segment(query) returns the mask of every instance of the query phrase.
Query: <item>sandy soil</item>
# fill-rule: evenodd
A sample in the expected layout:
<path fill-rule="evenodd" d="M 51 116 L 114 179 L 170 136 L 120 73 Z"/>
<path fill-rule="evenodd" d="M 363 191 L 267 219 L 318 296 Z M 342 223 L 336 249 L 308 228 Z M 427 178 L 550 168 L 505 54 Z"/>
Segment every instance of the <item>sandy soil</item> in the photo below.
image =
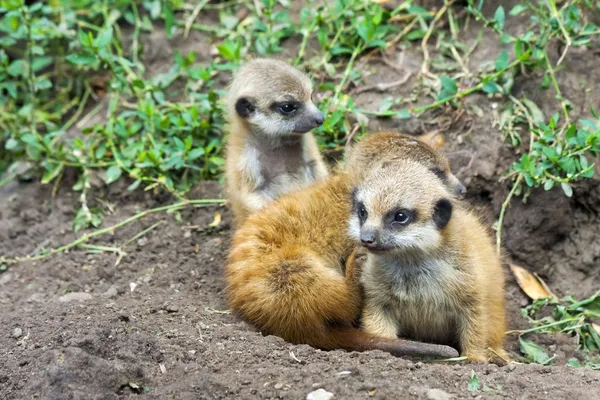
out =
<path fill-rule="evenodd" d="M 265 337 L 226 312 L 222 273 L 229 242 L 231 217 L 227 209 L 214 206 L 182 210 L 180 219 L 174 214 L 153 214 L 92 243 L 115 247 L 160 220 L 163 224 L 126 247 L 127 254 L 116 267 L 114 254 L 89 254 L 80 249 L 38 261 L 16 265 L 0 275 L 0 397 L 7 399 L 109 399 L 143 397 L 161 399 L 283 398 L 296 400 L 321 387 L 341 399 L 382 398 L 454 399 L 471 397 L 539 399 L 600 397 L 600 371 L 565 367 L 567 359 L 576 355 L 574 339 L 562 336 L 535 338 L 555 357 L 554 366 L 523 365 L 427 364 L 404 361 L 378 351 L 366 353 L 326 352 L 287 343 L 277 337 Z M 573 199 L 566 198 L 559 189 L 550 192 L 536 191 L 526 205 L 516 199 L 508 213 L 503 239 L 510 255 L 521 265 L 539 273 L 558 295 L 588 296 L 600 287 L 600 189 L 597 179 L 577 186 Z M 0 190 L 0 255 L 24 256 L 42 248 L 53 248 L 74 240 L 71 225 L 78 199 L 67 179 L 56 197 L 51 197 L 51 188 L 35 183 L 14 183 Z M 469 190 L 468 200 L 486 212 L 493 222 L 510 187 L 497 181 L 515 155 L 491 123 L 496 104 L 482 95 L 468 98 L 484 110 L 484 117 L 464 116 L 452 123 L 446 133 L 445 151 L 453 163 L 453 168 Z M 579 117 L 586 114 L 590 104 L 600 104 L 600 74 L 597 51 L 573 52 L 558 76 Z M 109 187 L 98 195 L 114 206 L 114 213 L 106 217 L 103 227 L 118 222 L 144 209 L 172 203 L 172 199 L 147 193 L 127 193 L 125 183 Z M 175 48 L 198 52 L 200 61 L 209 58 L 208 43 L 200 37 L 170 42 L 154 34 L 148 60 L 157 71 Z M 395 120 L 371 121 L 370 129 L 394 128 L 419 133 L 444 125 L 452 117 L 439 110 L 423 123 Z M 539 77 L 518 80 L 516 94 L 525 91 L 541 104 L 548 115 L 557 109 L 553 93 L 539 89 Z M 404 74 L 374 59 L 361 66 L 365 83 L 398 81 Z M 519 308 L 528 302 L 511 277 L 507 291 L 510 329 L 527 327 Z M 364 92 L 356 97 L 360 106 L 376 108 L 384 96 L 406 96 L 412 91 L 412 82 L 384 93 Z M 498 43 L 492 33 L 471 58 L 472 67 L 498 53 Z M 222 188 L 214 181 L 200 184 L 189 198 L 220 198 Z M 420 63 L 419 55 L 405 49 L 403 69 L 416 71 Z M 478 376 L 482 389 L 472 394 L 466 390 L 473 370 Z M 218 228 L 208 228 L 217 211 L 224 216 Z M 513 336 L 507 346 L 513 353 L 519 350 Z M 396 60 L 401 52 L 398 47 L 390 55 Z M 591 91 L 582 89 L 582 80 Z"/>

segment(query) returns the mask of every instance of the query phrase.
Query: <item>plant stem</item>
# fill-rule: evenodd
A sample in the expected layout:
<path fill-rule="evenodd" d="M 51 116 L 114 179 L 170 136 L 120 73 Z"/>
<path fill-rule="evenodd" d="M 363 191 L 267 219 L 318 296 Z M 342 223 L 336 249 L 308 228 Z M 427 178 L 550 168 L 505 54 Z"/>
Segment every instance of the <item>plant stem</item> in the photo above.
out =
<path fill-rule="evenodd" d="M 558 98 L 561 104 L 562 109 L 565 116 L 565 126 L 569 125 L 570 119 L 569 114 L 566 103 L 563 97 L 555 75 L 553 67 L 550 61 L 548 56 L 547 51 L 544 51 L 544 55 L 548 71 L 550 74 L 551 79 Z"/>
<path fill-rule="evenodd" d="M 519 174 L 518 178 L 516 180 L 513 184 L 512 188 L 502 205 L 497 225 L 496 240 L 496 245 L 498 254 L 500 254 L 501 250 L 502 227 L 505 214 L 508 207 L 512 198 L 515 194 L 521 183 L 523 179 L 523 175 Z"/>
<path fill-rule="evenodd" d="M 146 216 L 150 214 L 167 211 L 171 211 L 194 205 L 204 206 L 211 205 L 219 205 L 224 204 L 224 200 L 220 199 L 200 199 L 198 200 L 188 200 L 169 205 L 146 210 L 136 214 L 120 222 L 109 227 L 98 230 L 84 235 L 70 243 L 51 250 L 45 254 L 35 256 L 19 257 L 11 259 L 6 259 L 0 256 L 0 263 L 10 264 L 14 264 L 26 261 L 34 261 L 43 259 L 55 254 L 67 251 L 67 250 L 85 243 L 91 238 L 110 233 L 130 223 Z"/>
<path fill-rule="evenodd" d="M 354 65 L 355 58 L 364 50 L 364 44 L 356 47 L 353 52 L 351 57 L 347 65 L 341 80 L 337 86 L 333 98 L 333 104 L 336 104 L 339 96 L 344 87 L 352 69 Z"/>
<path fill-rule="evenodd" d="M 517 59 L 512 62 L 509 66 L 488 76 L 487 75 L 488 80 L 483 80 L 478 84 L 468 89 L 458 92 L 455 94 L 436 101 L 428 105 L 409 109 L 410 113 L 416 116 L 424 112 L 441 106 L 449 102 L 461 99 L 475 92 L 482 90 L 483 86 L 489 81 L 493 81 L 509 70 L 517 66 L 523 62 Z M 374 112 L 365 110 L 361 110 L 361 113 L 368 115 L 372 115 L 380 117 L 387 116 L 393 116 L 397 115 L 397 111 Z"/>
<path fill-rule="evenodd" d="M 568 319 L 557 321 L 547 324 L 535 327 L 525 330 L 513 330 L 505 332 L 505 334 L 518 334 L 520 335 L 537 331 L 547 328 L 563 324 L 570 322 L 578 321 L 580 318 L 571 318 L 569 319 Z"/>

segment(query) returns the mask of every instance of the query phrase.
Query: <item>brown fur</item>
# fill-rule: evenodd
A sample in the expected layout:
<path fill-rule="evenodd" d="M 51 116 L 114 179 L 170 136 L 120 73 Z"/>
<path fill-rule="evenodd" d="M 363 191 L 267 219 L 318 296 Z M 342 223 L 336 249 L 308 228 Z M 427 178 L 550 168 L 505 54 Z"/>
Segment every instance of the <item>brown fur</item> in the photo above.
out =
<path fill-rule="evenodd" d="M 500 259 L 489 235 L 477 216 L 454 201 L 447 225 L 440 227 L 434 222 L 435 204 L 439 199 L 451 199 L 446 186 L 441 184 L 435 175 L 418 163 L 403 161 L 393 166 L 381 168 L 366 179 L 357 190 L 356 203 L 365 209 L 367 216 L 361 224 L 355 214 L 350 221 L 350 234 L 354 237 L 362 235 L 366 230 L 378 230 L 377 244 L 366 244 L 368 255 L 362 269 L 361 281 L 365 292 L 363 321 L 365 332 L 385 337 L 401 336 L 409 339 L 441 344 L 455 345 L 471 361 L 485 361 L 496 355 L 507 360 L 507 354 L 503 348 L 505 331 L 504 276 Z M 386 225 L 385 218 L 390 210 L 414 210 L 414 221 L 403 227 Z"/>
<path fill-rule="evenodd" d="M 457 354 L 453 349 L 443 346 L 434 346 L 394 339 L 386 339 L 365 333 L 353 327 L 362 305 L 358 266 L 354 266 L 355 248 L 357 243 L 348 236 L 346 221 L 351 211 L 351 189 L 371 163 L 361 158 L 363 166 L 349 165 L 353 173 L 341 172 L 306 189 L 283 196 L 247 219 L 235 233 L 226 269 L 227 290 L 230 307 L 239 315 L 264 333 L 276 335 L 294 343 L 305 343 L 319 348 L 357 350 L 379 349 L 398 355 L 425 357 L 448 357 Z M 381 133 L 368 136 L 361 143 L 368 148 L 371 142 L 389 146 L 382 138 L 397 135 L 393 133 Z M 411 152 L 401 152 L 407 157 L 423 158 Z M 423 147 L 420 151 L 432 151 Z"/>
<path fill-rule="evenodd" d="M 315 118 L 322 118 L 322 114 L 311 101 L 312 85 L 308 77 L 285 62 L 273 59 L 256 59 L 247 63 L 238 71 L 229 88 L 228 99 L 228 118 L 229 122 L 226 153 L 226 194 L 234 214 L 235 223 L 238 227 L 248 215 L 260 209 L 281 195 L 305 187 L 314 182 L 325 178 L 328 174 L 327 168 L 320 154 L 315 140 L 311 133 L 307 131 L 318 125 Z M 277 104 L 289 101 L 297 102 L 301 107 L 297 113 L 290 117 L 283 116 L 274 109 Z M 254 109 L 251 115 L 241 115 L 235 105 L 241 99 L 246 100 Z M 304 133 L 297 133 L 298 128 Z"/>
<path fill-rule="evenodd" d="M 457 178 L 452 174 L 449 161 L 436 149 L 421 138 L 394 132 L 384 132 L 369 136 L 369 140 L 361 140 L 354 144 L 347 152 L 344 163 L 350 171 L 370 171 L 380 165 L 402 160 L 412 160 L 432 169 L 438 169 L 442 178 L 461 199 L 467 191 Z"/>

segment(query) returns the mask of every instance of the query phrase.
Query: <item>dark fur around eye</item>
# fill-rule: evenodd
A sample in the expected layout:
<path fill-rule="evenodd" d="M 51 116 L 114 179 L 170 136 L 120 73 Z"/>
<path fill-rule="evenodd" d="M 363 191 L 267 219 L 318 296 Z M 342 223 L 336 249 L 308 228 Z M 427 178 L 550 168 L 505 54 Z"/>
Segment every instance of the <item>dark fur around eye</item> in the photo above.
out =
<path fill-rule="evenodd" d="M 414 211 L 406 209 L 399 209 L 389 212 L 386 216 L 386 220 L 389 225 L 394 228 L 404 227 L 412 223 L 416 215 Z"/>
<path fill-rule="evenodd" d="M 300 107 L 298 103 L 294 102 L 285 102 L 281 103 L 276 103 L 274 106 L 275 111 L 282 115 L 286 116 L 290 116 L 296 113 L 297 111 Z"/>
<path fill-rule="evenodd" d="M 437 167 L 434 167 L 429 170 L 437 176 L 437 177 L 443 181 L 445 181 L 447 177 L 445 172 L 441 170 L 441 169 Z"/>
<path fill-rule="evenodd" d="M 254 112 L 256 107 L 255 106 L 252 99 L 244 97 L 241 97 L 236 101 L 235 108 L 239 116 L 245 119 L 250 117 Z"/>
<path fill-rule="evenodd" d="M 434 209 L 433 220 L 438 228 L 438 229 L 442 229 L 446 227 L 450 220 L 452 215 L 453 206 L 450 200 L 446 199 L 441 199 L 436 202 Z"/>

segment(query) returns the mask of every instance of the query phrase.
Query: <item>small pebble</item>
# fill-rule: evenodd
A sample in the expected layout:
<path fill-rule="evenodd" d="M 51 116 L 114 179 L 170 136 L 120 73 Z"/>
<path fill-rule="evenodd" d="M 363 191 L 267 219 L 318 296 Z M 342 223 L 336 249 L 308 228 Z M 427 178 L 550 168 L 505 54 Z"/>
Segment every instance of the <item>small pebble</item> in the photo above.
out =
<path fill-rule="evenodd" d="M 165 310 L 169 313 L 176 313 L 180 310 L 179 309 L 178 307 L 174 305 L 168 304 L 165 308 Z"/>
<path fill-rule="evenodd" d="M 327 391 L 321 388 L 321 389 L 316 390 L 307 394 L 306 399 L 307 400 L 329 400 L 333 398 L 333 393 Z"/>
<path fill-rule="evenodd" d="M 279 390 L 283 388 L 283 384 L 282 383 L 278 383 L 274 385 L 274 388 L 277 390 Z"/>
<path fill-rule="evenodd" d="M 88 293 L 80 292 L 71 292 L 59 297 L 59 301 L 62 302 L 83 301 L 92 299 L 92 295 Z"/>
<path fill-rule="evenodd" d="M 22 336 L 23 331 L 22 330 L 22 329 L 17 327 L 17 328 L 14 329 L 12 333 L 12 337 L 16 339 Z"/>
<path fill-rule="evenodd" d="M 111 286 L 107 291 L 103 293 L 103 296 L 107 298 L 112 298 L 117 296 L 118 294 L 118 292 L 116 286 Z"/>
<path fill-rule="evenodd" d="M 448 393 L 440 389 L 429 389 L 426 394 L 427 395 L 427 399 L 432 400 L 447 400 L 451 399 L 451 395 Z"/>

